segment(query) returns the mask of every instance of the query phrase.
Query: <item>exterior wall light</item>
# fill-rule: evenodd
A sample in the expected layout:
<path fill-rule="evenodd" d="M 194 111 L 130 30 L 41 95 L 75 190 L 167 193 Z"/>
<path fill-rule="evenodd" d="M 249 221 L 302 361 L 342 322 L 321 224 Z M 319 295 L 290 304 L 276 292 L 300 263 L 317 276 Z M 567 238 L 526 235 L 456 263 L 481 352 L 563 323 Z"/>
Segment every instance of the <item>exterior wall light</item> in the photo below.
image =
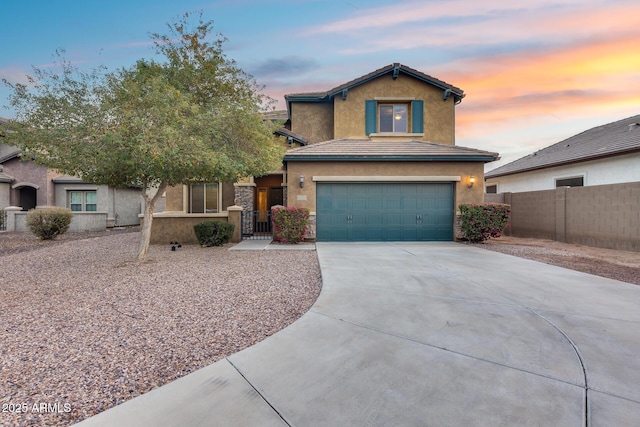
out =
<path fill-rule="evenodd" d="M 468 188 L 472 188 L 475 182 L 476 177 L 472 175 L 472 176 L 469 177 L 469 179 Z"/>
<path fill-rule="evenodd" d="M 305 176 L 301 175 L 300 174 L 299 181 L 300 188 L 303 188 L 304 186 L 304 177 Z"/>

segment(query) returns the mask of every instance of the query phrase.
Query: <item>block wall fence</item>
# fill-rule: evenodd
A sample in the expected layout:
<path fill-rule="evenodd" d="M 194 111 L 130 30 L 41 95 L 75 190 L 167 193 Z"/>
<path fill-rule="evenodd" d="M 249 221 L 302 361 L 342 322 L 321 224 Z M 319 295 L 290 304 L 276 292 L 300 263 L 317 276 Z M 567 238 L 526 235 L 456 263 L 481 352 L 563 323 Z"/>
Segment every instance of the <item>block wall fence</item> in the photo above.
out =
<path fill-rule="evenodd" d="M 562 242 L 630 251 L 640 251 L 640 182 L 581 187 L 562 187 L 551 190 L 515 193 L 485 194 L 485 203 L 505 203 L 511 205 L 511 212 L 510 226 L 504 231 L 507 236 L 548 239 Z"/>

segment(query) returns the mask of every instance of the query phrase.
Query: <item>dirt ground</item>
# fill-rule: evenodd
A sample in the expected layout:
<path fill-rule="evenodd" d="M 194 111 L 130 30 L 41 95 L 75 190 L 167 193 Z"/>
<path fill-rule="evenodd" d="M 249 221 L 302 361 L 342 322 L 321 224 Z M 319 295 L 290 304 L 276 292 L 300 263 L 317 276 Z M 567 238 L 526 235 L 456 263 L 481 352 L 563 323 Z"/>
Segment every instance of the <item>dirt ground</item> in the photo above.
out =
<path fill-rule="evenodd" d="M 475 245 L 481 248 L 534 260 L 574 270 L 635 284 L 640 285 L 640 252 L 625 251 L 593 247 L 581 245 L 564 243 L 550 240 L 504 236 Z"/>

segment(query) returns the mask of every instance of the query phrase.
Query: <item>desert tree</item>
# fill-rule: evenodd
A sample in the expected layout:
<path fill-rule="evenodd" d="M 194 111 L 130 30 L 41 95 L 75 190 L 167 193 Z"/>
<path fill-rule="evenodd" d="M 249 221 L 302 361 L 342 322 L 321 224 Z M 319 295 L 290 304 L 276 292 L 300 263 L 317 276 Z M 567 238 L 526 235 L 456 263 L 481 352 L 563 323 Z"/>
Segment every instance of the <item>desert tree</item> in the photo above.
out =
<path fill-rule="evenodd" d="M 141 261 L 147 258 L 154 208 L 166 189 L 175 185 L 237 180 L 242 177 L 265 174 L 279 166 L 284 151 L 273 135 L 276 124 L 264 119 L 264 112 L 272 101 L 262 93 L 262 88 L 232 60 L 223 53 L 224 37 L 213 32 L 213 22 L 186 14 L 168 24 L 169 34 L 152 34 L 156 55 L 151 59 L 140 59 L 132 66 L 110 71 L 103 67 L 84 72 L 64 58 L 64 52 L 57 51 L 57 66 L 53 68 L 36 68 L 25 84 L 3 81 L 11 89 L 10 102 L 16 113 L 15 119 L 6 124 L 5 142 L 19 147 L 25 155 L 46 166 L 97 184 L 139 188 L 144 202 L 143 222 L 137 259 Z"/>

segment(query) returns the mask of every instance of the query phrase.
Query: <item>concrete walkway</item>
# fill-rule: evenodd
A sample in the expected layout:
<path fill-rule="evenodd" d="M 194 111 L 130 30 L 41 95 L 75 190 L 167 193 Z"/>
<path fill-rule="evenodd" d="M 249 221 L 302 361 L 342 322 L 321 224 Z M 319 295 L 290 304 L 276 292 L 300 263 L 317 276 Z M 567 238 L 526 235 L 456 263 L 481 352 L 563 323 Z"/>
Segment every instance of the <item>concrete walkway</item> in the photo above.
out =
<path fill-rule="evenodd" d="M 640 426 L 640 287 L 455 243 L 359 244 L 320 243 L 316 244 L 323 276 L 323 290 L 315 306 L 298 321 L 266 340 L 203 369 L 89 419 L 81 426 L 389 426 L 525 426 Z"/>
<path fill-rule="evenodd" d="M 273 243 L 272 240 L 260 239 L 246 239 L 228 249 L 231 251 L 274 250 L 317 250 L 314 243 L 303 242 L 298 244 L 285 244 Z"/>

